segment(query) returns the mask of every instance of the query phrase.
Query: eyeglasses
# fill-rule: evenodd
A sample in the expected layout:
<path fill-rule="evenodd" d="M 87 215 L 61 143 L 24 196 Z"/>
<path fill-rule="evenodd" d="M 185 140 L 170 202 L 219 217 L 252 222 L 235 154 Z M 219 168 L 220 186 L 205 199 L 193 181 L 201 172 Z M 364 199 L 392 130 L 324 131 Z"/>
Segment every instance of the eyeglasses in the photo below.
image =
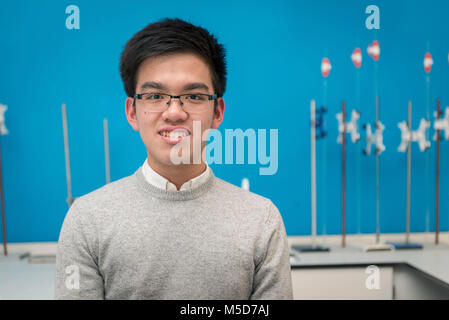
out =
<path fill-rule="evenodd" d="M 147 110 L 151 112 L 161 112 L 166 110 L 170 104 L 172 99 L 180 99 L 180 104 L 183 110 L 188 113 L 200 113 L 206 110 L 209 105 L 211 100 L 217 100 L 217 94 L 210 95 L 206 94 L 191 93 L 178 95 L 177 96 L 161 93 L 141 93 L 136 95 L 135 93 L 134 98 L 142 101 L 138 102 Z M 134 105 L 135 107 L 136 100 L 134 100 Z"/>

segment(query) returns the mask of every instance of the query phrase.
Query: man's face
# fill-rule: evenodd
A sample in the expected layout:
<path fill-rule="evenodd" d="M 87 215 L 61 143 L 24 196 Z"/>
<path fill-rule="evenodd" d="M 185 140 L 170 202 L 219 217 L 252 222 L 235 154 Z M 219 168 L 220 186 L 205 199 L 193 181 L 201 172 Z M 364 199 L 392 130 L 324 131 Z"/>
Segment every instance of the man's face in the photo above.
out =
<path fill-rule="evenodd" d="M 195 112 L 190 114 L 184 111 L 178 99 L 173 99 L 165 111 L 156 112 L 146 109 L 143 105 L 143 100 L 136 99 L 136 108 L 133 107 L 134 98 L 128 97 L 126 101 L 126 112 L 128 121 L 134 130 L 138 131 L 146 147 L 150 163 L 159 166 L 174 166 L 170 159 L 170 152 L 175 143 L 165 136 L 166 132 L 160 132 L 178 127 L 186 129 L 190 135 L 184 139 L 190 139 L 190 146 L 193 146 L 193 138 L 200 142 L 204 131 L 208 129 L 216 129 L 222 123 L 224 110 L 224 101 L 221 97 L 217 99 L 218 104 L 214 112 L 214 101 L 208 101 L 208 106 L 200 113 Z M 197 55 L 189 53 L 179 53 L 160 56 L 146 59 L 140 66 L 137 75 L 136 93 L 154 92 L 175 95 L 194 93 L 214 94 L 210 69 L 208 65 Z M 201 123 L 201 136 L 194 136 L 193 122 Z M 201 151 L 206 145 L 205 140 L 201 145 Z"/>

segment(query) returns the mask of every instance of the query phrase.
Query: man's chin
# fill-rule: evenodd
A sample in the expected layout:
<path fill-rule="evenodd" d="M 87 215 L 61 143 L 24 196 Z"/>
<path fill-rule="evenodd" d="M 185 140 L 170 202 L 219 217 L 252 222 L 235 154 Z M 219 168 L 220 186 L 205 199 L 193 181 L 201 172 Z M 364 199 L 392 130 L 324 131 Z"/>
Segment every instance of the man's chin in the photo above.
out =
<path fill-rule="evenodd" d="M 157 160 L 155 159 L 160 165 L 167 167 L 174 167 L 172 168 L 186 166 L 192 164 L 193 164 L 193 159 L 192 155 L 189 155 L 189 157 L 185 157 L 179 156 L 170 155 L 170 151 L 166 154 L 162 155 L 158 155 Z"/>
<path fill-rule="evenodd" d="M 165 143 L 161 145 L 156 143 L 152 144 L 153 150 L 148 150 L 149 155 L 153 154 L 152 158 L 161 165 L 169 167 L 176 167 L 202 163 L 202 152 L 206 146 L 205 144 L 197 149 L 202 151 L 195 157 L 194 154 L 193 146 L 189 145 L 187 141 L 174 145 L 170 145 Z M 185 155 L 184 153 L 189 153 Z"/>

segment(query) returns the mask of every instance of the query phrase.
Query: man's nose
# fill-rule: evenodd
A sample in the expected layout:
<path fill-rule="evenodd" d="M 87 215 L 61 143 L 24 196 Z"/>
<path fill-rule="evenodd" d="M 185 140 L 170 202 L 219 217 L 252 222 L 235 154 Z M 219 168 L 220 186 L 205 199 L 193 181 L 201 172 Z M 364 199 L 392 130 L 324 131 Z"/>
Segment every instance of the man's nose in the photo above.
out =
<path fill-rule="evenodd" d="M 167 109 L 163 112 L 162 116 L 164 120 L 172 121 L 173 122 L 186 120 L 188 116 L 188 114 L 183 110 L 182 105 L 180 99 L 174 98 L 173 98 L 166 104 L 168 104 Z"/>

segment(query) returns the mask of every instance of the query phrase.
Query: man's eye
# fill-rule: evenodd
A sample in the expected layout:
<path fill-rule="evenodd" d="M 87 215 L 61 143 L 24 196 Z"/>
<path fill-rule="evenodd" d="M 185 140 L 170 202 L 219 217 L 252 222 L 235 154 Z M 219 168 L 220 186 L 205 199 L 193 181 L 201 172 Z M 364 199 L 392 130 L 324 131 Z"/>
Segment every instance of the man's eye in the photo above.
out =
<path fill-rule="evenodd" d="M 185 97 L 189 100 L 205 100 L 205 96 L 197 94 L 190 94 Z"/>
<path fill-rule="evenodd" d="M 147 94 L 146 96 L 146 100 L 156 100 L 163 99 L 163 96 L 160 94 L 154 93 L 156 94 Z"/>

